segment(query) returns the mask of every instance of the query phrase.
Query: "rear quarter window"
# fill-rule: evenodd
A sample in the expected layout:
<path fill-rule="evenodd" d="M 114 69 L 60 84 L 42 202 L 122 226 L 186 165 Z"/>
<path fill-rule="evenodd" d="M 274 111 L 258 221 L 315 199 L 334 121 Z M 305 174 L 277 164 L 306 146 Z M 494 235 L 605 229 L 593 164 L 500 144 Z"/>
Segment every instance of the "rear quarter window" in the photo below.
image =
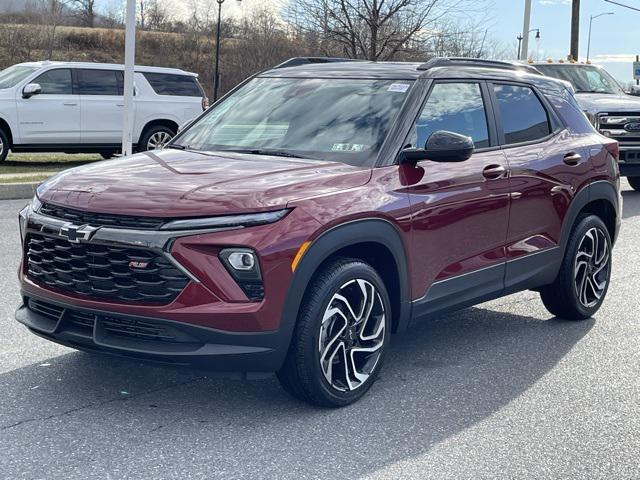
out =
<path fill-rule="evenodd" d="M 195 77 L 186 75 L 169 74 L 159 73 L 142 73 L 157 95 L 196 97 L 202 97 L 203 93 Z"/>

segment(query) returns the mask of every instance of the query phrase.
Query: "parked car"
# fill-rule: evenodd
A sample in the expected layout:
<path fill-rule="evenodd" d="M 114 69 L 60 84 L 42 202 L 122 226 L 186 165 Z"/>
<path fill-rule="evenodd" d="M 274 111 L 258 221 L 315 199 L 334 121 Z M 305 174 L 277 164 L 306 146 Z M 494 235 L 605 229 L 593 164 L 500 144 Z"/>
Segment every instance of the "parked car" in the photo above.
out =
<path fill-rule="evenodd" d="M 628 177 L 629 184 L 636 190 L 640 191 L 640 99 L 633 95 L 627 94 L 611 75 L 602 67 L 591 64 L 572 62 L 554 63 L 549 61 L 531 64 L 538 70 L 545 75 L 569 81 L 575 89 L 575 96 L 580 106 L 594 126 L 600 133 L 619 142 L 620 146 L 620 153 L 619 164 L 621 175 Z"/>
<path fill-rule="evenodd" d="M 123 120 L 123 65 L 47 61 L 17 64 L 0 72 L 0 162 L 5 159 L 9 151 L 20 152 L 52 151 L 74 153 L 100 153 L 107 159 L 121 148 Z M 176 69 L 136 66 L 134 77 L 135 84 L 133 141 L 138 151 L 159 149 L 177 132 L 178 126 L 198 116 L 207 106 L 208 101 L 197 79 L 196 74 Z"/>
<path fill-rule="evenodd" d="M 502 62 L 438 59 L 425 63 L 376 63 L 304 58 L 292 60 L 252 78 L 179 133 L 163 150 L 85 166 L 64 172 L 41 185 L 31 203 L 19 214 L 24 254 L 19 274 L 23 301 L 15 316 L 33 332 L 47 339 L 78 349 L 241 372 L 276 372 L 284 388 L 297 397 L 319 405 L 340 406 L 354 402 L 368 390 L 381 369 L 392 333 L 402 333 L 412 324 L 435 315 L 527 289 L 537 290 L 551 314 L 575 320 L 591 318 L 604 302 L 611 273 L 611 254 L 621 219 L 617 143 L 597 133 L 579 108 L 565 83 Z"/>

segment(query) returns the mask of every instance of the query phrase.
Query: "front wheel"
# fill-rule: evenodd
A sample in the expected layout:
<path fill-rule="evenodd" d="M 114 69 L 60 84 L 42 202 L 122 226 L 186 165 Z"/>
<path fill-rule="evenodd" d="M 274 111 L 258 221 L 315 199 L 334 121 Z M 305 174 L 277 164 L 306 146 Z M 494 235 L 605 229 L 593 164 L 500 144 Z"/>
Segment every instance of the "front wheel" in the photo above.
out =
<path fill-rule="evenodd" d="M 640 191 L 640 177 L 627 177 L 627 179 L 630 185 L 634 190 L 639 191 Z"/>
<path fill-rule="evenodd" d="M 297 398 L 313 404 L 329 407 L 345 406 L 354 402 L 364 395 L 374 382 L 381 368 L 390 333 L 390 303 L 384 283 L 377 273 L 370 265 L 356 259 L 338 259 L 326 267 L 311 283 L 302 303 L 298 320 L 287 357 L 278 377 L 284 389 Z"/>
<path fill-rule="evenodd" d="M 587 214 L 579 217 L 570 236 L 560 271 L 554 283 L 541 289 L 541 298 L 546 308 L 553 314 L 559 317 L 575 320 L 582 320 L 592 317 L 601 306 L 604 300 L 610 283 L 612 255 L 612 242 L 608 230 L 602 220 L 595 215 Z"/>

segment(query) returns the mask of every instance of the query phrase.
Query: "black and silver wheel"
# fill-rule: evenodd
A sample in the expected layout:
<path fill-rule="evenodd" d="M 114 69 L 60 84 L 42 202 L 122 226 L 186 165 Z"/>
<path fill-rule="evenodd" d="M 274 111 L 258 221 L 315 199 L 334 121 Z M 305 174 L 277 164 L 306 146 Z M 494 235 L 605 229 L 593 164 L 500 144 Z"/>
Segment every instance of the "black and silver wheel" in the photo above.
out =
<path fill-rule="evenodd" d="M 640 191 L 640 177 L 627 177 L 627 179 L 630 185 L 634 190 L 639 191 Z"/>
<path fill-rule="evenodd" d="M 7 135 L 1 128 L 0 131 L 0 162 L 4 161 L 6 158 L 9 152 L 10 147 L 10 143 Z"/>
<path fill-rule="evenodd" d="M 600 308 L 608 289 L 611 274 L 612 244 L 608 230 L 600 218 L 594 215 L 584 215 L 579 218 L 570 237 L 561 269 L 555 282 L 541 290 L 541 297 L 548 310 L 553 314 L 559 317 L 578 320 L 590 318 Z"/>
<path fill-rule="evenodd" d="M 347 405 L 359 399 L 373 383 L 381 367 L 389 336 L 390 314 L 388 295 L 381 279 L 372 267 L 358 260 L 340 259 L 329 266 L 314 279 L 304 300 L 286 361 L 278 376 L 284 388 L 298 398 L 318 405 L 335 407 Z"/>
<path fill-rule="evenodd" d="M 166 126 L 158 125 L 149 128 L 144 134 L 140 141 L 140 150 L 146 151 L 162 149 L 175 135 L 175 131 Z"/>

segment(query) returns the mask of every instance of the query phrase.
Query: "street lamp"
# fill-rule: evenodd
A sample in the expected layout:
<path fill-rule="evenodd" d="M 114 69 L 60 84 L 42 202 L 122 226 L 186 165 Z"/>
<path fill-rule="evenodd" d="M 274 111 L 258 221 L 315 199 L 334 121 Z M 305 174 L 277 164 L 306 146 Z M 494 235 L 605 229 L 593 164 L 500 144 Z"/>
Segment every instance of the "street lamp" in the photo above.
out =
<path fill-rule="evenodd" d="M 521 34 L 517 36 L 518 44 L 518 56 L 517 54 L 518 59 L 526 60 L 528 55 L 528 52 L 521 52 L 521 49 L 522 41 L 524 38 Z M 541 38 L 540 34 L 540 30 L 536 28 L 532 29 L 530 29 L 527 33 L 528 36 L 531 32 L 536 31 L 536 35 L 535 38 L 538 42 Z M 521 58 L 521 53 L 524 53 L 524 58 Z M 528 46 L 528 41 L 527 44 Z"/>
<path fill-rule="evenodd" d="M 218 15 L 217 24 L 216 41 L 215 64 L 214 81 L 214 85 L 213 100 L 214 102 L 218 99 L 219 83 L 219 61 L 220 45 L 221 23 L 221 11 L 222 5 L 226 0 L 216 0 L 218 7 Z M 241 0 L 237 0 L 238 4 L 242 1 Z"/>
<path fill-rule="evenodd" d="M 614 12 L 604 12 L 597 15 L 591 15 L 590 18 L 589 32 L 588 37 L 587 58 L 587 62 L 589 61 L 590 51 L 591 33 L 592 27 L 592 23 L 594 19 L 602 16 L 609 15 L 614 15 Z"/>

